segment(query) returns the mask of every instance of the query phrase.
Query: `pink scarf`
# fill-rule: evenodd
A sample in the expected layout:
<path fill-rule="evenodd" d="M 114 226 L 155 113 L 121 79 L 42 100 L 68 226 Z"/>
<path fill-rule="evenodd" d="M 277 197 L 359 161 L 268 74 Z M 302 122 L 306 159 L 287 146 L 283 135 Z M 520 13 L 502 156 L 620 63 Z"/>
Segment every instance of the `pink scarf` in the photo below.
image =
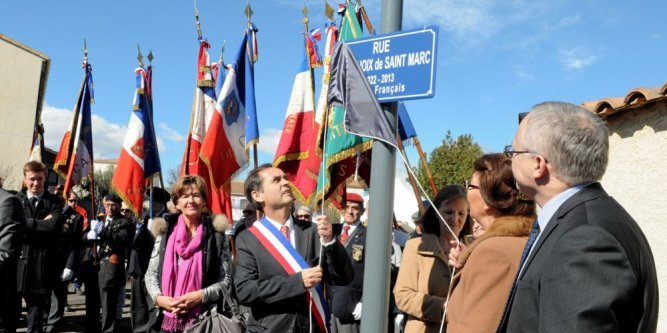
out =
<path fill-rule="evenodd" d="M 164 257 L 161 286 L 162 292 L 165 295 L 176 299 L 189 292 L 196 291 L 202 289 L 203 272 L 202 265 L 202 254 L 201 245 L 203 237 L 203 227 L 201 223 L 197 226 L 196 232 L 193 238 L 189 240 L 189 233 L 182 214 L 181 214 L 175 227 L 172 233 L 168 239 Z M 183 331 L 187 325 L 195 319 L 201 311 L 200 306 L 196 306 L 187 313 L 179 316 L 173 314 L 169 312 L 165 312 L 162 329 L 169 332 Z M 179 265 L 179 257 L 181 261 Z"/>

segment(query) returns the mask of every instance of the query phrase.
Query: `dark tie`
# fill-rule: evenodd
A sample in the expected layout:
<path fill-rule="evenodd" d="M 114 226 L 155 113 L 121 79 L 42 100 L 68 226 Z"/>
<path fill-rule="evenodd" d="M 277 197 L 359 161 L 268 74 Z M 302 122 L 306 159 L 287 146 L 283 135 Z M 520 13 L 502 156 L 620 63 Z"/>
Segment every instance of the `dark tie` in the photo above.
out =
<path fill-rule="evenodd" d="M 37 204 L 39 200 L 36 196 L 32 196 L 34 197 L 30 198 L 31 207 L 34 209 L 35 209 Z"/>
<path fill-rule="evenodd" d="M 343 228 L 342 235 L 341 233 L 340 239 L 340 243 L 343 245 L 345 245 L 349 236 L 349 231 L 350 227 L 349 225 L 345 225 Z"/>
<path fill-rule="evenodd" d="M 285 225 L 284 225 L 280 228 L 280 232 L 287 238 L 288 242 L 290 238 L 289 235 L 289 227 Z"/>
<path fill-rule="evenodd" d="M 516 290 L 517 282 L 523 266 L 529 255 L 530 251 L 540 232 L 540 227 L 536 218 L 533 225 L 527 242 L 522 254 L 518 270 L 513 283 L 504 309 L 502 318 L 499 327 L 498 331 L 500 332 L 503 326 L 505 326 L 507 321 L 509 317 L 508 311 L 510 310 Z"/>

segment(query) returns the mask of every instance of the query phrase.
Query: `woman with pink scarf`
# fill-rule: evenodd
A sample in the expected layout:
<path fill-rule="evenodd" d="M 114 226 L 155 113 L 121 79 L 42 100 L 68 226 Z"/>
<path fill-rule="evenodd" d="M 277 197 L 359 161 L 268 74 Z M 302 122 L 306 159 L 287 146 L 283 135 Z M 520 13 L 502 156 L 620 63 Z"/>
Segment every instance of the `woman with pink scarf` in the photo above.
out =
<path fill-rule="evenodd" d="M 164 216 L 167 223 L 165 234 L 157 236 L 145 278 L 147 290 L 159 312 L 152 327 L 163 332 L 181 332 L 192 323 L 202 311 L 215 304 L 223 296 L 223 288 L 227 288 L 224 282 L 225 272 L 223 268 L 224 236 L 224 227 L 215 228 L 208 215 L 202 212 L 206 208 L 207 197 L 206 186 L 203 178 L 196 176 L 185 176 L 180 178 L 173 187 L 172 201 L 180 213 Z"/>

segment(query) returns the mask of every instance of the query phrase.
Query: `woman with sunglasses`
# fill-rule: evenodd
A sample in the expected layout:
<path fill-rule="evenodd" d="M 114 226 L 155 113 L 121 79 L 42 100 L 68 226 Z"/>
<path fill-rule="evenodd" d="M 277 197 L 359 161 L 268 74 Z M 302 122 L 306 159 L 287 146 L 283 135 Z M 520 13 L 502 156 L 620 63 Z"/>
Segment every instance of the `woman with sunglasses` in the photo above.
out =
<path fill-rule="evenodd" d="M 535 218 L 535 203 L 520 193 L 512 174 L 511 160 L 502 154 L 487 154 L 474 161 L 474 170 L 471 181 L 467 182 L 467 197 L 470 204 L 470 214 L 486 231 L 461 252 L 455 250 L 450 253 L 449 264 L 457 268 L 457 272 L 452 282 L 452 293 L 449 302 L 447 332 L 495 332 L 499 323 L 508 296 L 519 267 L 520 259 Z"/>

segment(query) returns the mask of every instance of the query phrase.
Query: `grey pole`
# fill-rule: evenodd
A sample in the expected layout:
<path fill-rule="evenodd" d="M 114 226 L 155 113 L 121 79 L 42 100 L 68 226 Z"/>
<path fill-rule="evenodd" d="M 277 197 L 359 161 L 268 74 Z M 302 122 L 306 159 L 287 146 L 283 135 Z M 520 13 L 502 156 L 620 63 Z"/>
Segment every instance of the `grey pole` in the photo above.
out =
<path fill-rule="evenodd" d="M 390 278 L 390 255 L 392 236 L 392 226 L 396 152 L 394 148 L 377 140 L 373 143 L 371 176 L 369 222 L 365 253 L 365 265 L 363 290 L 361 332 L 368 333 L 384 333 L 388 331 L 389 282 Z M 382 0 L 382 11 L 381 32 L 386 33 L 401 30 L 403 0 Z M 383 108 L 392 128 L 396 131 L 398 102 L 383 104 Z"/>

